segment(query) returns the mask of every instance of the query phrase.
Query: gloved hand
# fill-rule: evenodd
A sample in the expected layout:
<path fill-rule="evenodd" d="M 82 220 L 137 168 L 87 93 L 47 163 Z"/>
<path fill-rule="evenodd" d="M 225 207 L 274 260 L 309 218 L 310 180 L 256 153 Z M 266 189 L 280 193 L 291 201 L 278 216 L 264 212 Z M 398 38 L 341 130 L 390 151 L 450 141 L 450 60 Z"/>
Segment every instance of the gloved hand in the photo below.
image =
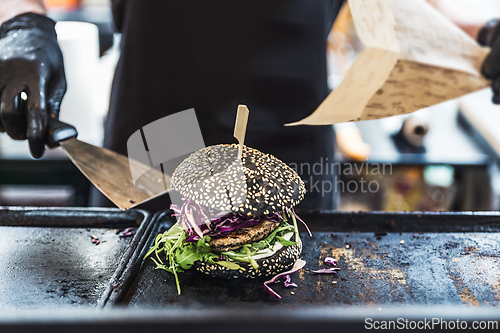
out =
<path fill-rule="evenodd" d="M 499 20 L 492 20 L 481 29 L 478 35 L 478 42 L 482 45 L 491 47 L 491 52 L 485 60 L 482 66 L 482 74 L 487 78 L 492 80 L 492 87 L 494 94 L 492 102 L 496 104 L 500 104 L 500 24 Z"/>
<path fill-rule="evenodd" d="M 43 155 L 48 117 L 58 118 L 61 102 L 66 90 L 66 82 L 62 54 L 57 42 L 56 33 L 54 28 L 55 22 L 45 16 L 33 13 L 24 13 L 4 22 L 0 27 L 0 131 L 6 132 L 14 139 L 19 140 L 28 139 L 31 153 L 37 159 Z M 25 108 L 20 107 L 19 96 L 23 91 L 27 94 L 28 98 Z"/>

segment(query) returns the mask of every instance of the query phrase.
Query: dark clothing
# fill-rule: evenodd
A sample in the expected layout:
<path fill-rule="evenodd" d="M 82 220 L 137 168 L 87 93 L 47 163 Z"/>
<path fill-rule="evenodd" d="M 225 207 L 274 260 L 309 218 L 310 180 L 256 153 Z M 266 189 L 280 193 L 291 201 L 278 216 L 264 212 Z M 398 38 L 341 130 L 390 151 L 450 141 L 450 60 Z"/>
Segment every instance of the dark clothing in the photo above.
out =
<path fill-rule="evenodd" d="M 121 57 L 116 71 L 106 129 L 105 146 L 126 155 L 126 143 L 130 135 L 143 126 L 165 116 L 191 108 L 195 109 L 206 146 L 223 143 L 234 143 L 233 129 L 238 104 L 247 104 L 250 113 L 245 141 L 246 145 L 274 155 L 286 163 L 299 166 L 304 163 L 314 164 L 322 158 L 333 162 L 333 131 L 331 126 L 312 126 L 284 127 L 283 124 L 299 120 L 312 113 L 328 94 L 326 52 L 327 37 L 342 1 L 338 0 L 215 0 L 209 1 L 133 0 L 112 1 L 115 20 L 122 32 Z M 307 193 L 303 208 L 311 209 L 333 209 L 332 193 L 323 198 L 321 193 Z M 301 175 L 309 183 L 311 175 Z M 314 180 L 325 179 L 320 174 Z"/>

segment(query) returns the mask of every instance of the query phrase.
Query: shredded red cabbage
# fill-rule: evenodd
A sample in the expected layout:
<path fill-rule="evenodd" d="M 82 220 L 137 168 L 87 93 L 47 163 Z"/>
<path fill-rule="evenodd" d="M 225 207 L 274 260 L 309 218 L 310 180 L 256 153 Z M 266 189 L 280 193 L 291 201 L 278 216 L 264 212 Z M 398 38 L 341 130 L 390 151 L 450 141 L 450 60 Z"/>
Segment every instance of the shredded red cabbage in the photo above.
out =
<path fill-rule="evenodd" d="M 296 218 L 304 225 L 307 231 L 309 236 L 312 237 L 312 234 L 306 223 L 296 214 L 293 207 L 291 207 L 291 209 Z"/>
<path fill-rule="evenodd" d="M 341 269 L 336 267 L 332 267 L 331 267 L 329 268 L 325 268 L 313 271 L 312 272 L 312 273 L 327 274 L 337 274 L 337 271 Z M 338 261 L 335 259 L 331 257 L 327 257 L 323 260 L 325 264 L 329 264 L 333 266 L 337 266 L 336 265 Z"/>
<path fill-rule="evenodd" d="M 287 287 L 298 287 L 297 284 L 291 282 L 291 278 L 290 274 L 285 276 L 284 286 Z"/>
<path fill-rule="evenodd" d="M 313 273 L 322 274 L 337 274 L 337 271 L 341 269 L 339 268 L 323 268 L 325 269 L 321 269 L 313 271 L 311 272 Z"/>
<path fill-rule="evenodd" d="M 280 223 L 283 219 L 280 213 L 271 214 L 260 216 L 250 216 L 224 211 L 218 211 L 198 205 L 187 198 L 183 198 L 184 202 L 183 206 L 180 208 L 172 203 L 171 208 L 174 212 L 173 216 L 179 217 L 181 225 L 190 236 L 185 241 L 190 242 L 196 241 L 205 236 L 216 238 L 222 237 L 236 229 L 250 227 L 258 224 L 262 218 L 266 219 L 273 222 Z"/>
<path fill-rule="evenodd" d="M 298 259 L 295 263 L 291 270 L 284 272 L 281 273 L 275 276 L 269 280 L 265 281 L 263 285 L 265 290 L 270 294 L 279 299 L 282 297 L 269 287 L 269 284 L 273 284 L 279 282 L 280 278 L 285 276 L 285 277 L 298 271 L 304 267 L 306 263 L 303 259 Z"/>
<path fill-rule="evenodd" d="M 334 266 L 336 265 L 338 261 L 334 258 L 330 257 L 326 257 L 324 260 L 325 265 L 326 264 L 330 264 Z"/>
<path fill-rule="evenodd" d="M 125 237 L 129 237 L 134 235 L 133 231 L 135 228 L 133 227 L 129 227 L 127 228 L 121 232 L 118 236 L 122 238 Z"/>

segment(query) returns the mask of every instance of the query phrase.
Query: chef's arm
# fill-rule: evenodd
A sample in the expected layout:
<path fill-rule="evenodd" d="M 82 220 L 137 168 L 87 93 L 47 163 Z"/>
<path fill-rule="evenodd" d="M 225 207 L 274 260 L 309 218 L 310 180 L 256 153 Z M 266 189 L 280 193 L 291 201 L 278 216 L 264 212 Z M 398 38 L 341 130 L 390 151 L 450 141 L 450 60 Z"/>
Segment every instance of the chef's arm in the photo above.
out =
<path fill-rule="evenodd" d="M 0 131 L 5 132 L 14 139 L 19 140 L 28 139 L 31 154 L 36 158 L 43 156 L 46 138 L 47 126 L 51 117 L 58 118 L 60 105 L 66 90 L 66 82 L 62 54 L 57 42 L 57 38 L 55 30 L 55 22 L 48 18 L 42 0 L 0 0 L 0 59 Z M 19 97 L 24 91 L 28 100 L 22 101 Z"/>

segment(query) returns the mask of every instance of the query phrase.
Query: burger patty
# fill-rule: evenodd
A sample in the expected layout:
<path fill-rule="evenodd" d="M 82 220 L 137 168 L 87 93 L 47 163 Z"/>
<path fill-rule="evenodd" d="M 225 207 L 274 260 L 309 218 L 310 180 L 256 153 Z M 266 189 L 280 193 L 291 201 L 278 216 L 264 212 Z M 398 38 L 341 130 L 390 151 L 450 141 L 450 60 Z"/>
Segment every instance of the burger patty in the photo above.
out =
<path fill-rule="evenodd" d="M 209 244 L 212 252 L 222 252 L 232 250 L 236 250 L 240 248 L 245 244 L 249 244 L 263 239 L 270 235 L 279 225 L 279 223 L 269 221 L 263 218 L 257 225 L 251 227 L 238 229 L 233 231 L 224 237 L 211 239 Z"/>

